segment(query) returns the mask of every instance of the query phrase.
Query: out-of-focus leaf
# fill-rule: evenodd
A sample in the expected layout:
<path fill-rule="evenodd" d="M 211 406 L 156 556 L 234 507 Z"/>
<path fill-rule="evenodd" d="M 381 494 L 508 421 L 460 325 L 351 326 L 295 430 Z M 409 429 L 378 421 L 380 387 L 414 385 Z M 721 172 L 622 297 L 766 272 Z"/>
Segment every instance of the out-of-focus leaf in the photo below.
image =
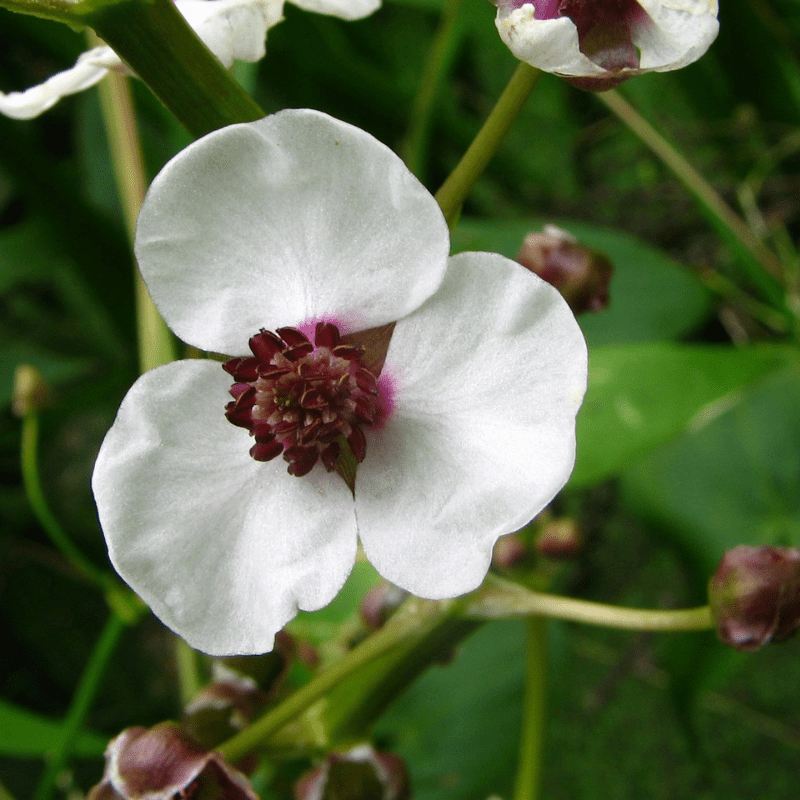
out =
<path fill-rule="evenodd" d="M 670 343 L 645 344 L 595 348 L 590 352 L 589 388 L 577 422 L 578 455 L 570 486 L 583 486 L 616 474 L 634 460 L 687 429 L 698 429 L 726 409 L 736 406 L 745 396 L 745 389 L 760 378 L 790 365 L 797 369 L 797 351 L 793 348 L 763 346 L 739 350 L 714 346 L 683 346 Z"/>
<path fill-rule="evenodd" d="M 615 265 L 615 273 L 610 286 L 611 304 L 607 311 L 581 315 L 579 321 L 590 346 L 677 338 L 696 328 L 707 315 L 710 308 L 710 294 L 690 272 L 659 251 L 625 234 L 591 225 L 569 221 L 557 223 L 587 246 L 605 252 Z M 453 248 L 455 252 L 466 250 L 489 250 L 515 259 L 526 233 L 543 228 L 544 221 L 535 219 L 487 222 L 468 219 L 461 222 L 453 234 Z"/>
<path fill-rule="evenodd" d="M 0 754 L 8 756 L 40 758 L 59 745 L 62 723 L 30 712 L 0 699 Z M 91 757 L 102 755 L 107 743 L 106 739 L 90 732 L 81 732 L 76 739 L 73 752 L 78 756 Z"/>
<path fill-rule="evenodd" d="M 407 760 L 410 769 L 415 797 L 424 800 L 470 800 L 495 794 L 508 797 L 517 761 L 524 674 L 525 623 L 511 620 L 488 624 L 474 634 L 459 648 L 455 660 L 445 667 L 430 669 L 397 701 L 378 724 L 376 732 L 379 741 L 387 741 L 389 748 Z"/>
<path fill-rule="evenodd" d="M 747 389 L 720 403 L 704 424 L 696 424 L 682 437 L 641 461 L 622 475 L 622 493 L 629 506 L 663 530 L 667 529 L 710 575 L 725 550 L 738 544 L 800 546 L 800 377 L 795 369 L 775 374 L 764 384 Z"/>

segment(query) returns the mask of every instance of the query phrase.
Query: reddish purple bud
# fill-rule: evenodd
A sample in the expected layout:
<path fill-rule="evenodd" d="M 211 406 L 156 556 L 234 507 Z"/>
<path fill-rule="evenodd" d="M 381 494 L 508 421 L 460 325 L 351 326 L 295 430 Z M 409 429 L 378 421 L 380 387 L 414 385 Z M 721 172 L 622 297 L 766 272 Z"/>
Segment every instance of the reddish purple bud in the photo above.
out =
<path fill-rule="evenodd" d="M 583 547 L 584 541 L 576 520 L 569 518 L 563 518 L 548 522 L 537 533 L 534 542 L 534 546 L 537 553 L 543 557 L 558 560 L 567 560 L 575 557 Z"/>
<path fill-rule="evenodd" d="M 510 569 L 524 561 L 528 554 L 528 548 L 521 536 L 517 534 L 509 534 L 498 539 L 494 547 L 492 558 L 492 566 L 499 571 L 505 571 Z"/>
<path fill-rule="evenodd" d="M 403 800 L 409 794 L 408 774 L 403 760 L 396 755 L 376 752 L 370 745 L 365 744 L 354 748 L 346 754 L 330 754 L 323 763 L 301 776 L 295 786 L 294 794 L 297 800 L 369 800 Z"/>
<path fill-rule="evenodd" d="M 614 268 L 610 260 L 603 254 L 583 246 L 571 234 L 552 225 L 546 225 L 540 233 L 534 232 L 527 235 L 516 258 L 520 263 L 559 290 L 575 314 L 602 311 L 609 305 L 608 289 Z"/>
<path fill-rule="evenodd" d="M 175 726 L 165 723 L 149 729 L 139 727 L 127 729 L 110 742 L 106 750 L 106 766 L 102 781 L 89 792 L 88 800 L 170 800 L 174 798 L 211 797 L 223 800 L 259 800 L 244 776 L 224 762 L 221 756 L 202 747 Z"/>
<path fill-rule="evenodd" d="M 740 545 L 727 552 L 709 583 L 709 600 L 720 640 L 725 644 L 746 651 L 755 651 L 771 641 L 780 642 L 792 636 L 800 626 L 800 548 L 760 547 Z"/>
<path fill-rule="evenodd" d="M 409 595 L 406 591 L 388 582 L 384 582 L 370 590 L 365 596 L 361 605 L 361 618 L 370 630 L 378 630 L 387 622 Z"/>

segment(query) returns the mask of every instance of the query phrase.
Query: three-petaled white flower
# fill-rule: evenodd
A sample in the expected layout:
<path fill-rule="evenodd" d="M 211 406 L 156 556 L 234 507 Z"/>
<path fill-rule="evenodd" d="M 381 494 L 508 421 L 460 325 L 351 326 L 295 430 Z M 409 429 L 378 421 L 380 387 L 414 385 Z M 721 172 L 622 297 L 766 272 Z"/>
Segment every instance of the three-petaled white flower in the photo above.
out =
<path fill-rule="evenodd" d="M 675 70 L 694 62 L 704 54 L 716 37 L 719 28 L 717 0 L 494 0 L 498 6 L 496 25 L 502 38 L 517 58 L 539 69 L 565 77 L 582 88 L 601 90 L 617 84 L 629 77 L 646 72 Z"/>
<path fill-rule="evenodd" d="M 317 610 L 334 598 L 353 567 L 358 539 L 380 575 L 418 596 L 444 599 L 472 590 L 484 579 L 495 539 L 528 523 L 565 483 L 573 467 L 575 419 L 586 385 L 586 348 L 580 329 L 559 293 L 517 263 L 496 254 L 464 253 L 450 257 L 447 225 L 435 201 L 393 152 L 365 132 L 316 111 L 289 109 L 254 123 L 230 126 L 197 141 L 170 162 L 152 184 L 139 217 L 135 254 L 157 307 L 178 337 L 203 350 L 238 355 L 223 366 L 211 359 L 174 362 L 145 374 L 131 387 L 100 450 L 93 476 L 94 495 L 113 565 L 162 620 L 199 650 L 215 654 L 264 652 L 276 632 L 301 609 Z M 367 332 L 395 322 L 382 370 L 370 369 L 357 347 Z M 360 462 L 353 493 L 332 468 L 345 441 Z"/>
<path fill-rule="evenodd" d="M 284 0 L 174 0 L 176 6 L 199 37 L 226 67 L 230 67 L 235 60 L 255 62 L 264 57 L 266 32 L 283 19 Z M 38 116 L 58 102 L 62 97 L 79 92 L 96 84 L 112 69 L 123 68 L 121 60 L 110 47 L 101 46 L 82 53 L 74 66 L 51 77 L 43 83 L 21 92 L 0 93 L 0 114 L 17 119 L 29 119 Z M 293 4 L 308 10 L 348 19 L 358 19 L 374 12 L 380 5 L 381 0 L 288 0 Z"/>

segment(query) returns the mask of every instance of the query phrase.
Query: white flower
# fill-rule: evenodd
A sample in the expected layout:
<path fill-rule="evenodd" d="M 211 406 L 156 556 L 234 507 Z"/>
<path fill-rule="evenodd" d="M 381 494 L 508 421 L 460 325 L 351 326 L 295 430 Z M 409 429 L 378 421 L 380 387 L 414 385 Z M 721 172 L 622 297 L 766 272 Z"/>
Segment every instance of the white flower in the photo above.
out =
<path fill-rule="evenodd" d="M 283 19 L 284 0 L 175 0 L 175 5 L 200 38 L 227 68 L 236 60 L 255 62 L 264 57 L 266 32 Z M 96 84 L 106 75 L 109 69 L 123 69 L 122 62 L 113 50 L 105 45 L 83 53 L 72 68 L 56 74 L 43 83 L 21 92 L 0 93 L 0 114 L 17 119 L 30 119 L 39 115 L 57 103 L 62 97 L 79 92 Z M 370 14 L 380 6 L 381 0 L 291 0 L 294 4 L 306 9 L 349 19 L 356 19 Z"/>
<path fill-rule="evenodd" d="M 448 229 L 434 199 L 390 150 L 363 131 L 315 111 L 289 109 L 254 123 L 230 126 L 199 140 L 173 159 L 156 178 L 142 207 L 135 243 L 140 268 L 161 314 L 180 338 L 200 349 L 241 356 L 225 365 L 209 360 L 178 361 L 142 375 L 125 398 L 95 462 L 93 489 L 113 565 L 164 622 L 198 649 L 214 654 L 263 652 L 297 609 L 318 610 L 335 597 L 353 567 L 358 539 L 381 576 L 427 599 L 456 596 L 478 586 L 487 572 L 495 539 L 522 526 L 543 508 L 564 484 L 573 468 L 575 418 L 586 384 L 586 348 L 581 332 L 559 293 L 520 265 L 496 254 L 466 253 L 448 258 Z M 354 335 L 396 321 L 378 384 L 351 347 L 337 346 L 335 330 Z M 332 466 L 337 434 L 348 440 L 360 461 L 353 494 Z M 298 331 L 316 335 L 316 350 Z"/>
<path fill-rule="evenodd" d="M 502 38 L 517 58 L 539 69 L 569 78 L 582 88 L 606 89 L 631 76 L 645 72 L 674 70 L 694 62 L 704 54 L 716 37 L 719 28 L 717 0 L 581 0 L 496 0 L 498 7 L 496 25 Z"/>

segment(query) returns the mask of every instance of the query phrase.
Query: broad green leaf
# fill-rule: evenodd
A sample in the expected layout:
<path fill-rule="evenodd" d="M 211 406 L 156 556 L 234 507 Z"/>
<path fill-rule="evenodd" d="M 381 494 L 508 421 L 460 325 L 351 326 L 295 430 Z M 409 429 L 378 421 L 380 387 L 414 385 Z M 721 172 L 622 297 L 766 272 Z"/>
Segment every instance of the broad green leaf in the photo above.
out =
<path fill-rule="evenodd" d="M 31 712 L 4 701 L 0 700 L 0 753 L 5 756 L 40 758 L 59 746 L 61 734 L 61 723 Z M 88 732 L 81 732 L 76 740 L 73 751 L 77 756 L 90 757 L 101 756 L 108 741 L 104 737 Z"/>
<path fill-rule="evenodd" d="M 733 403 L 719 405 L 720 414 L 711 418 L 708 424 L 694 427 L 684 436 L 652 454 L 622 474 L 622 493 L 628 505 L 662 530 L 667 530 L 709 575 L 725 551 L 738 544 L 800 546 L 800 376 L 795 368 L 773 375 L 767 382 L 740 393 Z"/>
<path fill-rule="evenodd" d="M 799 363 L 795 348 L 764 346 L 737 350 L 728 347 L 679 345 L 668 343 L 644 344 L 596 348 L 590 351 L 589 386 L 578 420 L 577 434 L 578 446 L 577 463 L 570 482 L 571 487 L 583 486 L 616 474 L 634 460 L 690 428 L 699 428 L 725 410 L 741 401 L 745 389 L 755 381 L 786 366 Z"/>
<path fill-rule="evenodd" d="M 628 235 L 596 226 L 569 221 L 557 223 L 589 247 L 606 253 L 615 265 L 615 273 L 610 287 L 611 303 L 606 311 L 596 314 L 583 314 L 578 319 L 590 346 L 677 338 L 695 329 L 706 317 L 710 309 L 710 295 L 694 275 L 661 252 Z M 489 222 L 464 219 L 453 233 L 453 251 L 487 250 L 515 258 L 527 233 L 541 229 L 545 221 L 533 219 Z"/>

